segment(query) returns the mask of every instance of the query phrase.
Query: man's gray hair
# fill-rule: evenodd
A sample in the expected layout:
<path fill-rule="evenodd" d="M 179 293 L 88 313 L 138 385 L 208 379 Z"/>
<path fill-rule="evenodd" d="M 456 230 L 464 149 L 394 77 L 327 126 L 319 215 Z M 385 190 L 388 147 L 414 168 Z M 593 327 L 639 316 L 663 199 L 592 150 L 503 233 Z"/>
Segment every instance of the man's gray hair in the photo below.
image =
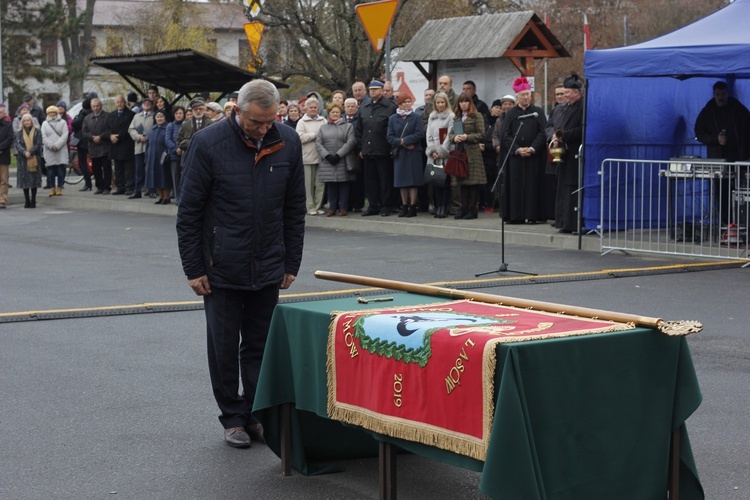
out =
<path fill-rule="evenodd" d="M 95 102 L 101 104 L 101 102 L 99 98 L 94 98 L 90 99 L 90 103 L 92 106 Z"/>
<path fill-rule="evenodd" d="M 262 109 L 267 109 L 279 103 L 280 98 L 279 93 L 274 84 L 266 80 L 257 79 L 249 82 L 242 86 L 238 94 L 237 105 L 241 112 L 246 112 L 250 104 L 254 104 Z"/>

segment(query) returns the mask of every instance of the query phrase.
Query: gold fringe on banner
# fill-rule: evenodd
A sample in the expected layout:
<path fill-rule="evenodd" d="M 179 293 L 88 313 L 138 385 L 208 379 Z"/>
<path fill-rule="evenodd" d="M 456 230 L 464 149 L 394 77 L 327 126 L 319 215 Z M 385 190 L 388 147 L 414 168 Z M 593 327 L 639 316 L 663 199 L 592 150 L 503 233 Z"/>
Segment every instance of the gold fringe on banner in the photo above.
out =
<path fill-rule="evenodd" d="M 550 333 L 521 337 L 500 337 L 486 341 L 482 355 L 482 430 L 482 439 L 425 423 L 381 414 L 363 407 L 340 403 L 336 399 L 337 389 L 335 351 L 336 329 L 337 319 L 344 314 L 373 314 L 383 310 L 398 310 L 400 306 L 381 309 L 371 309 L 355 311 L 332 311 L 327 344 L 327 357 L 326 366 L 328 386 L 327 409 L 329 418 L 364 428 L 371 431 L 391 437 L 416 442 L 446 450 L 482 461 L 485 460 L 495 412 L 494 383 L 497 360 L 497 344 L 566 337 L 631 330 L 637 327 L 632 323 L 622 323 L 610 322 L 609 326 L 566 332 Z M 464 301 L 454 301 L 429 304 L 402 306 L 406 308 L 454 305 Z M 560 313 L 542 313 L 552 317 L 564 315 Z M 506 309 L 524 310 L 505 305 Z"/>

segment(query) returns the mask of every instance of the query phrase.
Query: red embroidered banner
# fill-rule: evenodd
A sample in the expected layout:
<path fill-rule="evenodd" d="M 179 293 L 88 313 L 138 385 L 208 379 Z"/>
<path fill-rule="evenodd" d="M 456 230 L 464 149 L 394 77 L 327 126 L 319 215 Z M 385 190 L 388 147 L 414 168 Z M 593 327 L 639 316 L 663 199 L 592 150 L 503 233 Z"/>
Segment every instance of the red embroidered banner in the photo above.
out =
<path fill-rule="evenodd" d="M 485 458 L 494 411 L 493 384 L 496 360 L 495 349 L 497 343 L 553 338 L 634 329 L 633 325 L 547 313 L 471 301 L 458 301 L 384 309 L 333 313 L 328 345 L 328 413 L 331 418 L 363 427 L 382 434 L 438 447 L 481 460 Z"/>

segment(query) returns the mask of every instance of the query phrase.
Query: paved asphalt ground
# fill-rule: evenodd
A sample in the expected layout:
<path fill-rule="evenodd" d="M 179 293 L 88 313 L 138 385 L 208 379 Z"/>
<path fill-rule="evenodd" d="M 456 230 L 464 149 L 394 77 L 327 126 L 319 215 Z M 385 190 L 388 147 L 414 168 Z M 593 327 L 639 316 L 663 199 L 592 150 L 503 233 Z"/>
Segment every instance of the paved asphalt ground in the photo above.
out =
<path fill-rule="evenodd" d="M 203 311 L 191 311 L 18 322 L 0 322 L 0 499 L 376 499 L 377 495 L 377 459 L 347 460 L 345 473 L 313 477 L 281 477 L 278 458 L 263 445 L 240 451 L 224 445 L 206 369 Z M 589 273 L 606 269 L 643 268 L 678 265 L 668 273 L 653 271 L 629 274 L 605 273 L 532 280 L 508 272 L 469 284 L 480 291 L 677 319 L 702 320 L 706 329 L 688 340 L 704 397 L 702 407 L 687 421 L 692 447 L 707 499 L 750 499 L 750 345 L 749 270 L 735 266 L 696 271 L 696 261 L 666 257 L 598 253 L 539 247 L 508 245 L 505 256 L 512 269 L 542 274 Z M 196 300 L 182 276 L 176 245 L 173 216 L 94 210 L 73 210 L 52 206 L 27 211 L 16 205 L 0 213 L 0 252 L 3 270 L 0 280 L 0 313 Z M 496 269 L 500 261 L 497 244 L 310 227 L 307 232 L 303 269 L 285 300 L 311 299 L 322 292 L 350 289 L 351 285 L 317 280 L 311 274 L 318 269 L 426 283 L 475 281 L 474 273 Z M 485 498 L 477 489 L 480 475 L 415 456 L 400 455 L 398 475 L 400 499 Z"/>

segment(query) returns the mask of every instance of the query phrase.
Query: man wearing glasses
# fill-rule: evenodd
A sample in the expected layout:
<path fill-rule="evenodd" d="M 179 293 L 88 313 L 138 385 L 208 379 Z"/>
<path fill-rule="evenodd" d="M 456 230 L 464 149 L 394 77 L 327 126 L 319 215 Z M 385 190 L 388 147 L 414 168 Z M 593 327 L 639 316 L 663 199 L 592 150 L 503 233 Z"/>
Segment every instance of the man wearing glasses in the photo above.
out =
<path fill-rule="evenodd" d="M 214 396 L 221 412 L 220 418 L 227 446 L 248 448 L 252 441 L 263 442 L 262 428 L 251 412 L 269 325 L 281 289 L 289 288 L 298 272 L 302 257 L 305 209 L 305 195 L 301 143 L 296 131 L 275 121 L 280 97 L 274 85 L 264 80 L 255 80 L 244 85 L 239 92 L 237 107 L 228 118 L 196 132 L 192 137 L 183 170 L 181 197 L 177 218 L 178 245 L 185 275 L 193 292 L 203 297 L 207 328 L 209 370 Z M 243 393 L 238 393 L 241 378 Z"/>

